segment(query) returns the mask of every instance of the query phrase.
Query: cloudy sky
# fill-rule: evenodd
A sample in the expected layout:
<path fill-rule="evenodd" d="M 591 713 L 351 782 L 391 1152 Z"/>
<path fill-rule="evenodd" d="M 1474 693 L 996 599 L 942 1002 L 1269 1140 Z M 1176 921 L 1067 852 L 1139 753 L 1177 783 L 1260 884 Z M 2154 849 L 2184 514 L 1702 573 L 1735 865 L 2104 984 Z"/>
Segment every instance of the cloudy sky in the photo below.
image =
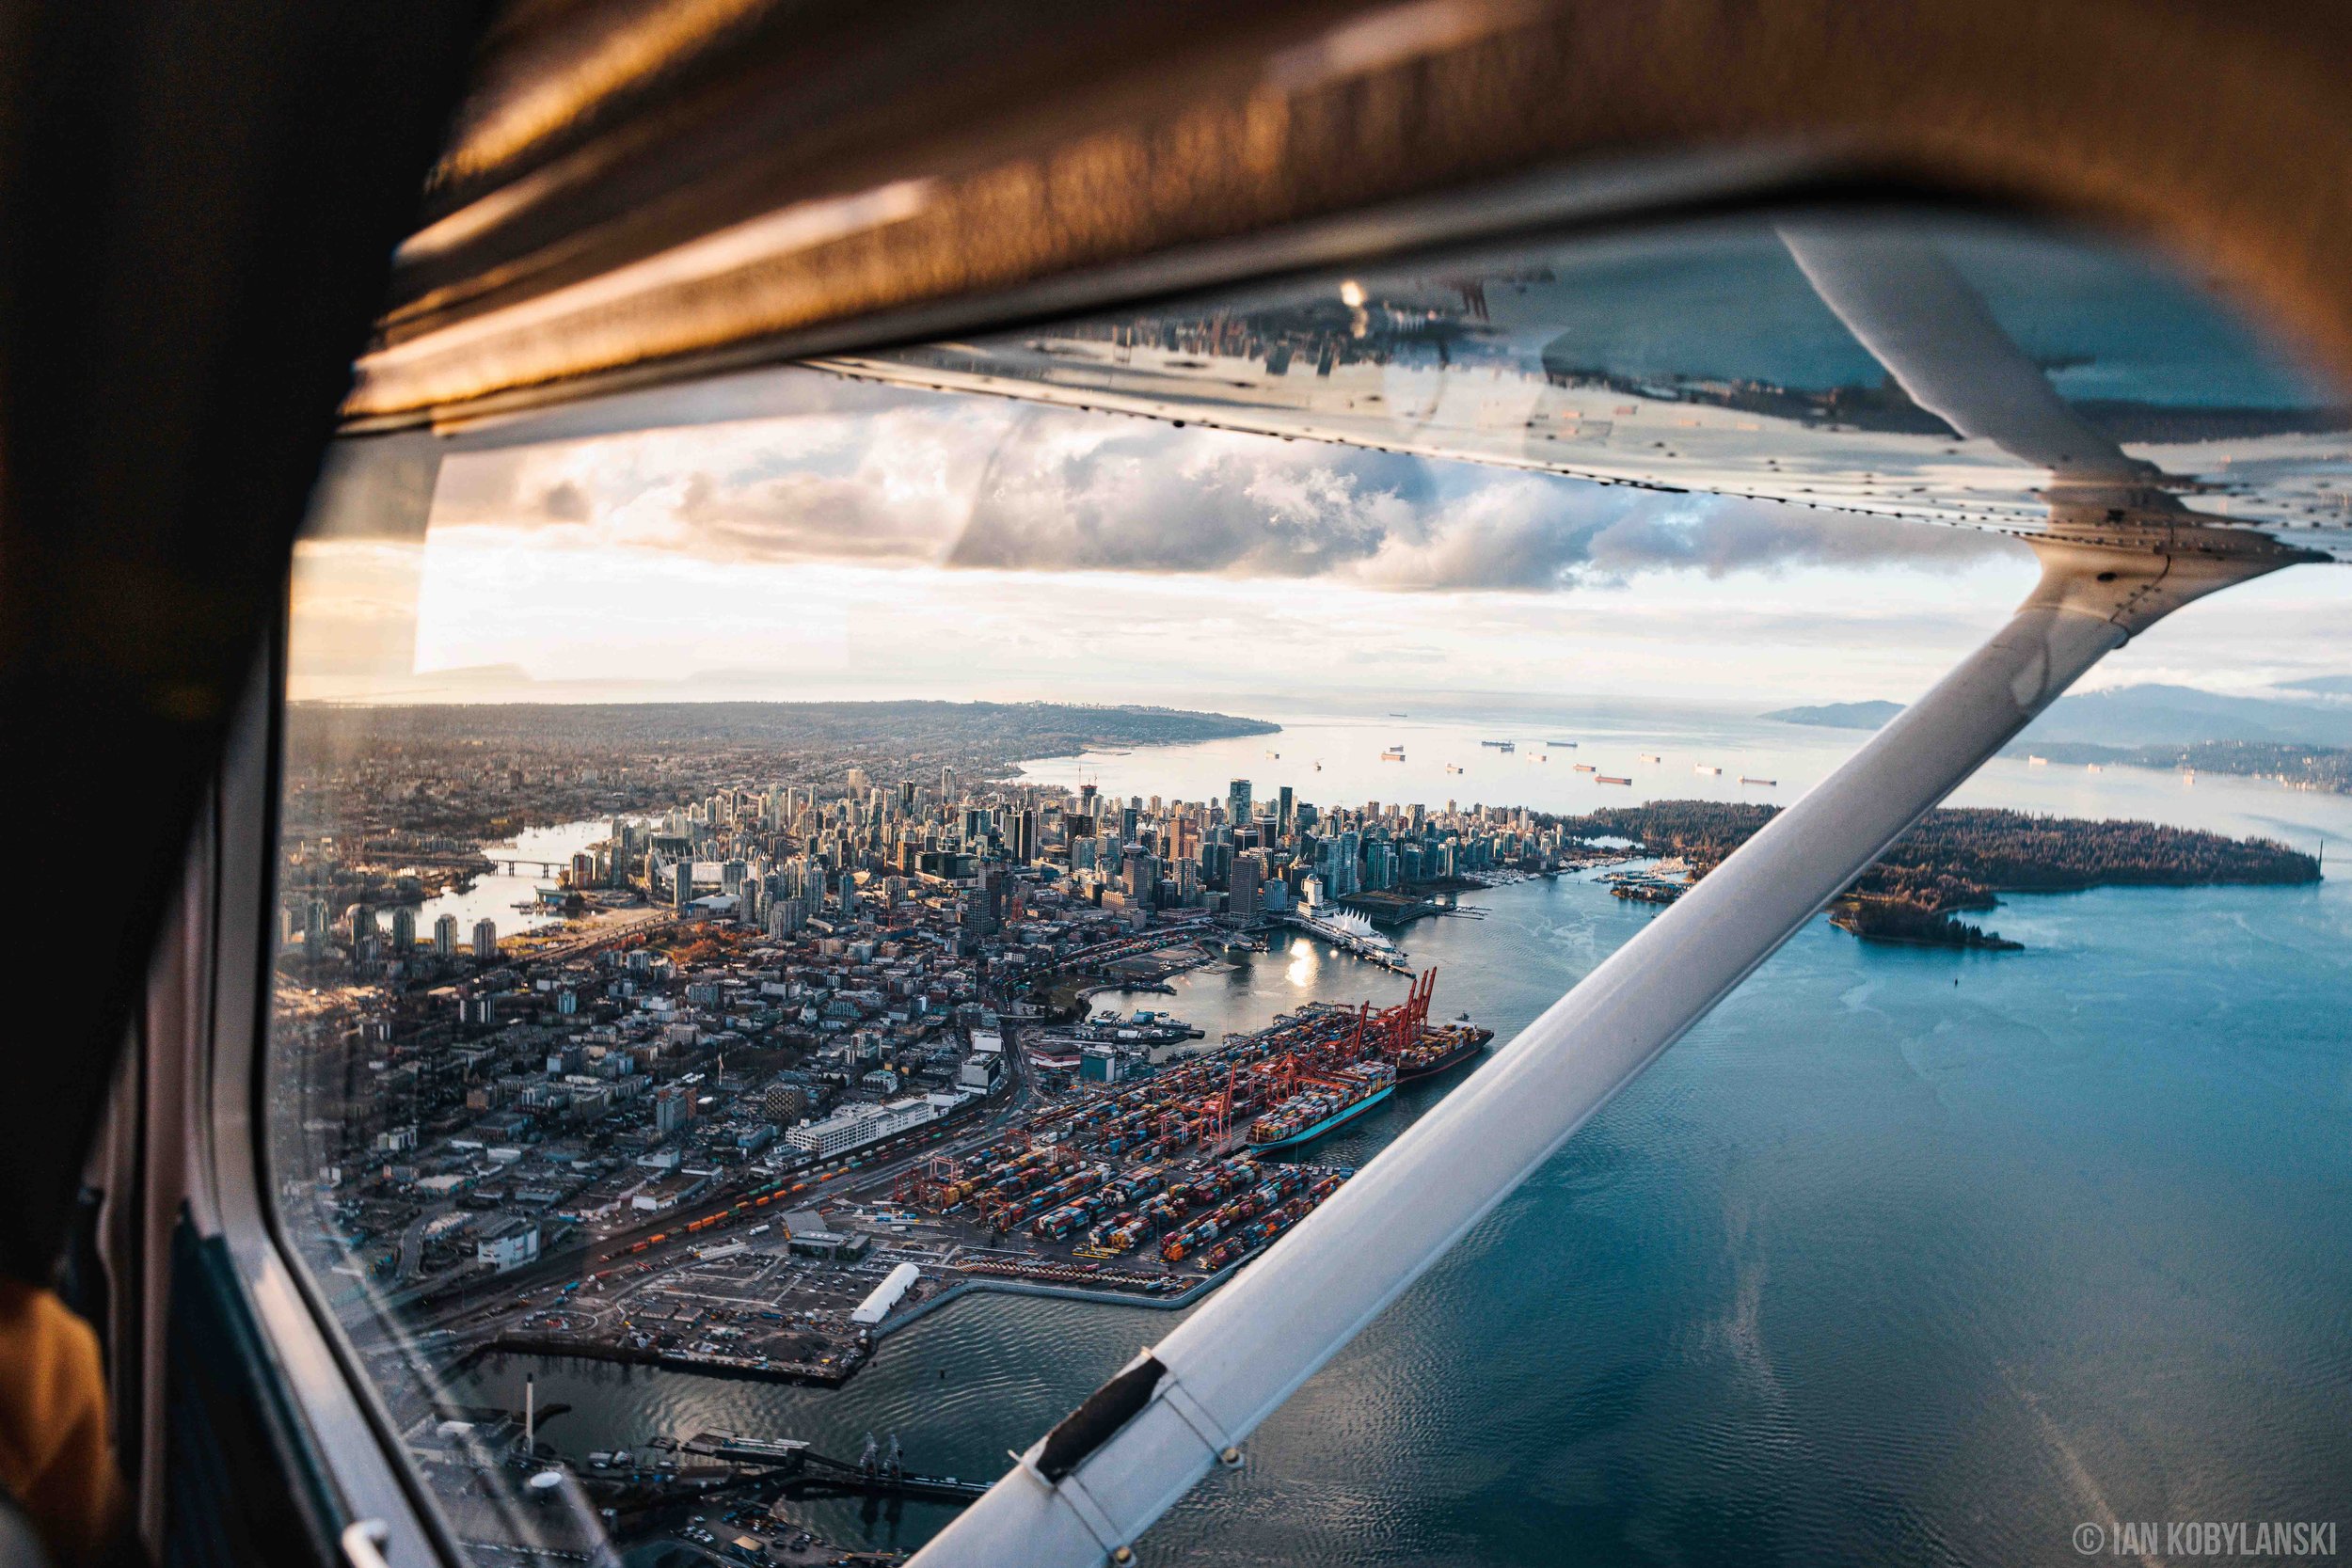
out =
<path fill-rule="evenodd" d="M 295 695 L 475 700 L 921 695 L 1311 705 L 1376 702 L 1387 692 L 1688 700 L 1761 708 L 1794 701 L 1912 696 L 1992 627 L 2031 585 L 2030 555 L 1998 536 L 1581 482 L 1004 402 L 871 387 L 790 371 L 775 416 L 450 455 L 440 466 L 424 539 L 350 523 L 300 551 L 292 672 Z M 2352 572 L 2312 567 L 2193 607 L 2109 660 L 2100 684 L 2167 679 L 2236 689 L 2352 668 L 2336 645 Z"/>

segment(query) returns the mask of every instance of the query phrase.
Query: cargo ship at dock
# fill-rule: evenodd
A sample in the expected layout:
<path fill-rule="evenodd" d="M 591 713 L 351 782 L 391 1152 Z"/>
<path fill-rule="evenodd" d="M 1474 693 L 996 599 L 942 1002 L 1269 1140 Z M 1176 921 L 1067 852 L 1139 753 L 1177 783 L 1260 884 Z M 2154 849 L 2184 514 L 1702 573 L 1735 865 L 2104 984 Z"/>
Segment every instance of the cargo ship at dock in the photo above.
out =
<path fill-rule="evenodd" d="M 1493 1032 L 1473 1023 L 1467 1013 L 1460 1014 L 1453 1023 L 1432 1026 L 1427 1021 L 1438 972 L 1433 968 L 1417 975 L 1406 1001 L 1375 1013 L 1360 1008 L 1354 1045 L 1368 1046 L 1391 1068 L 1399 1085 L 1445 1073 L 1476 1056 L 1493 1037 Z"/>
<path fill-rule="evenodd" d="M 1387 1100 L 1393 1092 L 1397 1080 L 1396 1069 L 1386 1062 L 1360 1061 L 1319 1080 L 1314 1086 L 1291 1097 L 1257 1117 L 1249 1127 L 1248 1151 L 1257 1155 L 1301 1147 L 1330 1133 Z"/>
<path fill-rule="evenodd" d="M 1466 1014 L 1451 1024 L 1424 1029 L 1419 1040 L 1399 1052 L 1394 1059 L 1397 1083 L 1404 1084 L 1445 1073 L 1480 1054 L 1493 1037 L 1493 1031 L 1471 1023 Z"/>

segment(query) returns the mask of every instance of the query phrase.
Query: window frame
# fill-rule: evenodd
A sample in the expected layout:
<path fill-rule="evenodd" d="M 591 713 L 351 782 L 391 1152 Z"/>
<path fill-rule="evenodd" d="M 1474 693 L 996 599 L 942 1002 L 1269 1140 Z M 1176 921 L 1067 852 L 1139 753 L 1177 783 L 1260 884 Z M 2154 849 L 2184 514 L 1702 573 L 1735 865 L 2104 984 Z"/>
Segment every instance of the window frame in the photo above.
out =
<path fill-rule="evenodd" d="M 1988 208 L 1931 188 L 1897 187 L 1815 157 L 1765 146 L 1742 156 L 1712 151 L 1561 166 L 1164 255 L 1125 259 L 997 296 L 961 299 L 484 400 L 446 427 L 409 418 L 354 420 L 327 448 L 310 512 L 315 520 L 343 487 L 364 494 L 373 460 L 393 464 L 418 436 L 435 446 L 477 425 L 505 441 L 544 427 L 548 440 L 605 432 L 597 408 L 626 410 L 640 396 L 817 356 L 882 349 L 963 333 L 1007 330 L 1218 289 L 1258 286 L 1347 263 L 1391 264 L 1460 247 L 1606 234 L 1703 218 L 1854 205 L 1983 214 Z M 266 1120 L 291 585 L 286 585 L 266 650 L 242 700 L 188 866 L 190 920 L 178 956 L 202 986 L 208 1004 L 183 1017 L 180 1044 L 202 1064 L 188 1115 L 189 1207 L 200 1232 L 226 1240 L 246 1296 L 319 1465 L 343 1502 L 346 1527 L 382 1523 L 381 1564 L 360 1559 L 346 1528 L 343 1554 L 351 1568 L 465 1568 L 468 1553 L 406 1456 L 403 1437 L 326 1297 L 299 1260 L 270 1178 Z M 2066 217 L 2019 204 L 1999 211 L 2043 223 Z M 150 1050 L 174 1050 L 170 1034 L 156 1035 Z"/>
<path fill-rule="evenodd" d="M 340 1554 L 351 1568 L 418 1568 L 466 1563 L 463 1547 L 403 1451 L 403 1438 L 356 1351 L 294 1246 L 269 1175 L 267 1044 L 270 1030 L 282 752 L 287 602 L 283 595 L 265 652 L 241 701 L 189 862 L 183 955 L 193 991 L 210 1005 L 188 1009 L 178 1043 L 197 1068 L 189 1088 L 187 1217 L 200 1236 L 224 1242 L 252 1320 L 313 1460 L 342 1507 Z M 169 1035 L 157 1036 L 162 1050 L 173 1049 Z M 167 1230 L 172 1216 L 151 1215 Z"/>

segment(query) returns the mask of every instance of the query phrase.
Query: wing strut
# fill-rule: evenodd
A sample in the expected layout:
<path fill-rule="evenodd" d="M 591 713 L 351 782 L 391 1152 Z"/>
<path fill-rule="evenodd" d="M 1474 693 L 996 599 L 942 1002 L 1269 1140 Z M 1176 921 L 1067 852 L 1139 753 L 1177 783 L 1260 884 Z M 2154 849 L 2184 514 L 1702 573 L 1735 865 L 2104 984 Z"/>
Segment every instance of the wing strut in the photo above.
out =
<path fill-rule="evenodd" d="M 2140 551 L 2045 540 L 2036 545 L 2044 571 L 2038 588 L 1992 639 L 1649 925 L 1160 1343 L 1144 1352 L 914 1558 L 915 1568 L 1051 1568 L 1132 1560 L 1131 1544 L 1214 1466 L 1238 1465 L 1243 1438 L 1608 1101 L 1783 943 L 1862 869 L 2110 650 L 2183 603 L 2301 558 L 2259 539 L 2185 529 L 2170 545 Z"/>

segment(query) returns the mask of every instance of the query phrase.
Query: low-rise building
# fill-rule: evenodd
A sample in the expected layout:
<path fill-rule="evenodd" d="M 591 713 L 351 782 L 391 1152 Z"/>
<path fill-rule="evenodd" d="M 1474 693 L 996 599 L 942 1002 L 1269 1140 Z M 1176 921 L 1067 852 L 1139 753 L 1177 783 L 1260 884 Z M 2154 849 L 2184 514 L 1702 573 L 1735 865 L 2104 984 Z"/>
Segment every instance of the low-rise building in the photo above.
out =
<path fill-rule="evenodd" d="M 539 1255 L 540 1228 L 534 1220 L 510 1219 L 490 1227 L 477 1235 L 476 1254 L 478 1261 L 490 1264 L 501 1274 L 535 1260 Z"/>
<path fill-rule="evenodd" d="M 882 1104 L 864 1104 L 846 1107 L 822 1120 L 791 1128 L 786 1139 L 794 1147 L 818 1159 L 830 1159 L 936 1119 L 941 1113 L 931 1097 L 915 1097 Z"/>

